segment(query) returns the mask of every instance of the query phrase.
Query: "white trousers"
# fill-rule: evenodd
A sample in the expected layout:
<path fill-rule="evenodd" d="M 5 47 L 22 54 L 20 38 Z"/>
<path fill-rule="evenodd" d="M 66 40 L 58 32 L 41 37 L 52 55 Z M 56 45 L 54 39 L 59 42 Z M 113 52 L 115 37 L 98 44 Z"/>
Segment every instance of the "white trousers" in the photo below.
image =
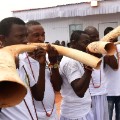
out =
<path fill-rule="evenodd" d="M 64 116 L 60 116 L 60 120 L 94 120 L 94 117 L 92 111 L 90 111 L 87 115 L 81 118 L 75 119 L 65 118 Z"/>
<path fill-rule="evenodd" d="M 97 96 L 92 96 L 92 109 L 94 117 L 94 120 L 109 120 L 108 106 L 107 98 L 106 95 L 99 95 Z"/>

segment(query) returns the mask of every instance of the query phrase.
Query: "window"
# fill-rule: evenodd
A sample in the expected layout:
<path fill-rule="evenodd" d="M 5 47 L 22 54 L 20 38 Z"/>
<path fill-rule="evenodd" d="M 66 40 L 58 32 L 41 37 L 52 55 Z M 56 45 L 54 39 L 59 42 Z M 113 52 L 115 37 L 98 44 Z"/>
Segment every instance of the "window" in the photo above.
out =
<path fill-rule="evenodd" d="M 99 33 L 100 39 L 104 36 L 104 31 L 107 27 L 111 27 L 116 28 L 118 26 L 118 22 L 106 22 L 102 23 L 99 23 L 98 26 Z"/>
<path fill-rule="evenodd" d="M 69 26 L 69 35 L 72 36 L 70 35 L 74 32 L 72 31 L 79 30 L 83 30 L 83 25 L 81 24 L 72 24 L 70 25 Z"/>

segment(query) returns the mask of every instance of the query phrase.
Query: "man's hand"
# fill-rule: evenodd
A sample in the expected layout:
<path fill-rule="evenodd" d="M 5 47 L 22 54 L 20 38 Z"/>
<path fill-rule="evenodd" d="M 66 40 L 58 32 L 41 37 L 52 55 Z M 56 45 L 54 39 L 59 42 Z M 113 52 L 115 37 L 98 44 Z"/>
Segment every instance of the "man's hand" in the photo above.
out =
<path fill-rule="evenodd" d="M 41 64 L 45 64 L 46 62 L 46 58 L 45 54 L 46 56 L 46 51 L 41 47 L 40 46 L 37 50 L 33 50 L 35 51 L 31 53 L 28 53 L 32 58 L 36 60 Z"/>
<path fill-rule="evenodd" d="M 53 64 L 57 63 L 58 55 L 59 55 L 56 49 L 49 44 L 48 45 L 47 51 L 48 53 L 48 57 L 51 64 Z"/>

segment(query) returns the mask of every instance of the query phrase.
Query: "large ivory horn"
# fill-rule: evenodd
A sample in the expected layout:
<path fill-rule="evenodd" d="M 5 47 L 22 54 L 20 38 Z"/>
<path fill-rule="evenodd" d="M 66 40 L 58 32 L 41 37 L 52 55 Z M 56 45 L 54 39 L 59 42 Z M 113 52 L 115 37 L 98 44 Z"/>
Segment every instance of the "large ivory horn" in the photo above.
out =
<path fill-rule="evenodd" d="M 106 35 L 101 39 L 101 41 L 105 41 L 108 42 L 112 39 L 117 38 L 120 34 L 120 26 L 117 27 Z"/>
<path fill-rule="evenodd" d="M 81 62 L 84 64 L 96 69 L 99 69 L 101 63 L 101 59 L 98 58 L 94 56 L 84 52 L 74 49 L 61 46 L 51 44 L 51 46 L 55 47 L 59 54 L 66 56 Z M 28 52 L 35 50 L 37 48 L 41 47 L 47 51 L 47 44 L 45 43 L 30 43 L 32 44 L 24 45 L 19 45 L 19 47 L 16 45 L 15 44 L 14 51 L 18 51 L 16 53 L 17 56 L 18 53 L 25 52 L 25 51 Z"/>
<path fill-rule="evenodd" d="M 95 53 L 105 54 L 110 55 L 114 55 L 115 51 L 116 51 L 116 47 L 115 47 L 114 43 L 107 42 L 97 41 L 98 42 L 93 42 L 88 45 L 87 48 L 90 52 Z"/>
<path fill-rule="evenodd" d="M 21 102 L 25 95 L 26 95 L 27 91 L 26 87 L 22 81 L 21 81 L 17 72 L 15 62 L 15 58 L 19 53 L 26 52 L 31 52 L 40 47 L 45 48 L 43 49 L 47 50 L 47 44 L 43 43 L 32 43 L 34 44 L 24 45 L 14 45 L 2 48 L 1 50 L 0 48 L 0 107 L 8 107 L 16 105 Z M 59 53 L 65 56 L 72 58 L 81 62 L 87 65 L 97 69 L 99 68 L 101 61 L 102 60 L 98 58 L 86 53 L 71 48 L 67 48 L 62 46 L 52 45 L 53 46 L 57 49 L 58 53 Z"/>
<path fill-rule="evenodd" d="M 81 62 L 84 64 L 96 69 L 99 69 L 101 61 L 102 60 L 96 57 L 81 51 L 74 49 L 61 46 L 50 44 L 54 47 L 55 47 L 58 52 L 58 53 L 71 58 Z M 47 44 L 43 43 L 33 43 L 30 45 L 35 45 L 40 46 L 47 50 Z"/>
<path fill-rule="evenodd" d="M 14 106 L 20 103 L 25 96 L 27 92 L 26 86 L 24 84 L 20 79 L 16 69 L 15 60 L 15 56 L 16 56 L 20 53 L 26 51 L 27 51 L 26 45 L 22 45 L 24 46 L 22 47 L 18 45 L 16 46 L 11 46 L 0 49 L 0 108 L 9 107 Z M 32 48 L 33 50 L 33 45 Z M 35 46 L 34 48 L 36 48 Z M 20 49 L 17 49 L 18 48 Z"/>

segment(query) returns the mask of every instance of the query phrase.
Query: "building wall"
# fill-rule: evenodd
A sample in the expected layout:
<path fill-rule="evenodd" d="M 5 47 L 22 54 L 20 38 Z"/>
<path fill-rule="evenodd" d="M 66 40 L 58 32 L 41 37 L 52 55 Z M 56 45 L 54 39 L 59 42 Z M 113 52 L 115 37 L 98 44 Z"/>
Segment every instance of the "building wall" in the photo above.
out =
<path fill-rule="evenodd" d="M 69 30 L 69 25 L 74 24 L 81 24 L 82 26 L 83 31 L 85 27 L 90 26 L 91 26 L 91 25 L 95 27 L 99 30 L 100 36 L 100 38 L 103 37 L 103 32 L 105 28 L 109 26 L 114 27 L 118 27 L 116 26 L 120 25 L 120 13 L 116 13 L 116 14 L 99 15 L 89 16 L 82 17 L 66 18 L 58 18 L 46 20 L 43 20 L 39 21 L 43 26 L 45 30 L 46 34 L 46 42 L 48 42 L 52 43 L 56 41 L 57 40 L 61 40 L 59 41 L 65 40 L 63 41 L 69 42 L 70 37 Z"/>

